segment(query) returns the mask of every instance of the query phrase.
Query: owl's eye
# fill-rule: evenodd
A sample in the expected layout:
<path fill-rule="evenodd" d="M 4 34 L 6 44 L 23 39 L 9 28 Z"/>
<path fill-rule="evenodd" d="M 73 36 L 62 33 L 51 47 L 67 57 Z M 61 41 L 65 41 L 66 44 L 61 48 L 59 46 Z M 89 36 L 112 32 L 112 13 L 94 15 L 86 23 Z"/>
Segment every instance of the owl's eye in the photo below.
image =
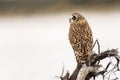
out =
<path fill-rule="evenodd" d="M 76 16 L 73 16 L 72 19 L 75 20 L 76 20 Z"/>

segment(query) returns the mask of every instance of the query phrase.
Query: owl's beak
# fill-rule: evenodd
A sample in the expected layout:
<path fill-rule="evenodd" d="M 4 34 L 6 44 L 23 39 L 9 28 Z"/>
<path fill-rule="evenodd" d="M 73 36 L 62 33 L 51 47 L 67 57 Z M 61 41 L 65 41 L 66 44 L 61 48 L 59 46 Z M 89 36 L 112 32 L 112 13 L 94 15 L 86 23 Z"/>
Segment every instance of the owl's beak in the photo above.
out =
<path fill-rule="evenodd" d="M 69 21 L 70 24 L 72 22 L 72 18 L 70 18 Z"/>

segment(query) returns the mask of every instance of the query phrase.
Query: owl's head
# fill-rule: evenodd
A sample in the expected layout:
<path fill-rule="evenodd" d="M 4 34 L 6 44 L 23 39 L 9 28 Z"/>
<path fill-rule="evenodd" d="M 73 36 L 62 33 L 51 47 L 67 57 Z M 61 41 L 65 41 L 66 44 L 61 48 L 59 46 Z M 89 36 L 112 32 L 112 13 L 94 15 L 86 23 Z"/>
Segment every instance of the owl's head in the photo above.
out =
<path fill-rule="evenodd" d="M 70 23 L 80 21 L 84 19 L 85 19 L 81 14 L 77 13 L 73 13 L 72 15 L 72 19 L 71 17 L 69 21 Z"/>

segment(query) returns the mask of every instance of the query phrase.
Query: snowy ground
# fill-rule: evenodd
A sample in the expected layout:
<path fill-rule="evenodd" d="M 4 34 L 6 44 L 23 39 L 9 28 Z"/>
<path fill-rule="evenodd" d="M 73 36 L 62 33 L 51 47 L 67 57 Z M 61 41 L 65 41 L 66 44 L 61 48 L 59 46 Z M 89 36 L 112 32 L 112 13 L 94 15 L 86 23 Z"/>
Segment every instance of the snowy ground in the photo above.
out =
<path fill-rule="evenodd" d="M 56 80 L 55 75 L 60 76 L 63 65 L 63 61 L 65 65 L 65 70 L 70 70 L 70 74 L 73 71 L 76 66 L 76 63 L 72 48 L 68 41 L 69 19 L 71 17 L 71 13 L 62 13 L 64 14 L 46 15 L 35 15 L 29 16 L 9 17 L 1 17 L 0 20 L 0 80 Z M 120 12 L 111 12 L 101 13 L 83 12 L 82 14 L 86 17 L 92 29 L 94 37 L 94 41 L 97 37 L 101 45 L 101 50 L 103 51 L 107 49 L 116 48 L 120 48 Z"/>

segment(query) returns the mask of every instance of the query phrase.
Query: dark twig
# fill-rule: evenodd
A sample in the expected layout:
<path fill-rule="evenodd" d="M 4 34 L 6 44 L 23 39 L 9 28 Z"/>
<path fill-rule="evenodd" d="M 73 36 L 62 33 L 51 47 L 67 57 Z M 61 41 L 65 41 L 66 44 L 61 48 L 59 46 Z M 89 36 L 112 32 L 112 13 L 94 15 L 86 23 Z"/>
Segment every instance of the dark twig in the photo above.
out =
<path fill-rule="evenodd" d="M 106 70 L 107 70 L 111 63 L 112 62 L 109 62 L 105 69 Z"/>
<path fill-rule="evenodd" d="M 92 49 L 92 51 L 95 46 L 97 42 L 98 48 L 98 54 L 100 54 L 100 45 L 98 39 L 96 39 L 93 45 Z"/>
<path fill-rule="evenodd" d="M 64 70 L 64 62 L 63 64 L 62 72 L 61 76 L 63 76 Z"/>
<path fill-rule="evenodd" d="M 116 55 L 115 57 L 117 61 L 117 70 L 120 71 L 119 65 L 120 61 L 120 56 Z"/>

